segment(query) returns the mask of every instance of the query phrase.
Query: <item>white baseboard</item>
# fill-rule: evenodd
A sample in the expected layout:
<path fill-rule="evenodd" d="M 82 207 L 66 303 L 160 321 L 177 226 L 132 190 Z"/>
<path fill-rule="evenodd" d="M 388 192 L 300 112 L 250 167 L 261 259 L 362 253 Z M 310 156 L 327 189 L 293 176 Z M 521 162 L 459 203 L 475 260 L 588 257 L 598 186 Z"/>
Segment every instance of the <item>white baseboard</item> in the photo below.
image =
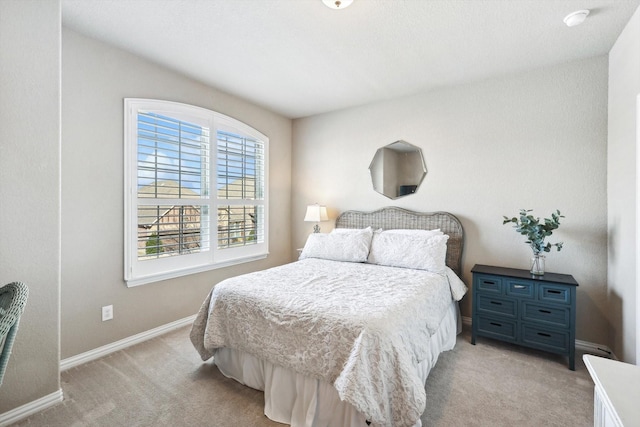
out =
<path fill-rule="evenodd" d="M 63 401 L 63 393 L 61 388 L 55 392 L 16 408 L 4 413 L 0 414 L 0 427 L 8 426 L 41 411 L 58 404 Z"/>
<path fill-rule="evenodd" d="M 579 340 L 575 340 L 576 349 L 579 349 L 587 353 L 615 360 L 619 360 L 618 359 L 610 348 L 607 346 L 595 343 Z"/>
<path fill-rule="evenodd" d="M 60 365 L 60 371 L 64 371 L 69 369 L 100 358 L 115 352 L 158 336 L 187 325 L 192 324 L 195 319 L 196 315 L 193 315 L 186 318 L 181 319 L 161 326 L 129 337 L 83 353 L 61 360 Z"/>
<path fill-rule="evenodd" d="M 618 360 L 612 350 L 607 346 L 595 343 L 579 340 L 576 339 L 575 342 L 576 349 L 592 354 L 615 360 Z M 464 316 L 462 316 L 462 323 L 466 326 L 472 327 L 472 318 Z"/>

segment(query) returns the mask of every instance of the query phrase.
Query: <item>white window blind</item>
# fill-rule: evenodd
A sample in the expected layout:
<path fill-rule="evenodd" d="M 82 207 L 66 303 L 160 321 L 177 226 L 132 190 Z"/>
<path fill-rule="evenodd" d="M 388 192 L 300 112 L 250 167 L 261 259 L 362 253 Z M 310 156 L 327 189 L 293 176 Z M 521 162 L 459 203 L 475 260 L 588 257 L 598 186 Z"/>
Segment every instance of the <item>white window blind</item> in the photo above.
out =
<path fill-rule="evenodd" d="M 132 286 L 264 257 L 267 253 L 267 223 L 265 191 L 268 177 L 266 173 L 268 138 L 241 122 L 215 112 L 197 107 L 164 101 L 125 98 L 125 281 Z M 217 211 L 217 222 L 211 217 Z M 211 141 L 211 135 L 216 135 L 216 141 Z"/>
<path fill-rule="evenodd" d="M 262 141 L 228 132 L 217 131 L 217 176 L 218 190 L 217 194 L 218 204 L 218 248 L 226 248 L 260 243 L 264 241 L 264 209 L 263 205 L 264 195 L 264 145 Z"/>
<path fill-rule="evenodd" d="M 138 219 L 138 260 L 143 260 L 201 252 L 209 250 L 209 168 L 210 150 L 209 129 L 195 124 L 147 111 L 138 111 L 137 126 L 137 175 Z"/>

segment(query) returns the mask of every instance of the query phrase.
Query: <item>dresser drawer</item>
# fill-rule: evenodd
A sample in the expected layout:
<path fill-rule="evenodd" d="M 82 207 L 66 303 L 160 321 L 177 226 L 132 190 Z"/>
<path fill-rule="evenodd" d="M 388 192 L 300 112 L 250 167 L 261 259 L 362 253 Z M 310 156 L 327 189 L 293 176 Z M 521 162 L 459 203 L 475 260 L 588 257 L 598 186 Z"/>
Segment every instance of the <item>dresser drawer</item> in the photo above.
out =
<path fill-rule="evenodd" d="M 529 324 L 522 324 L 522 342 L 533 347 L 552 351 L 565 353 L 569 351 L 569 331 L 558 331 L 541 327 L 537 327 Z"/>
<path fill-rule="evenodd" d="M 477 305 L 478 312 L 487 314 L 496 314 L 508 316 L 514 318 L 517 316 L 517 301 L 498 297 L 491 295 L 477 294 L 476 297 L 478 298 Z"/>
<path fill-rule="evenodd" d="M 492 276 L 479 275 L 476 280 L 474 284 L 477 288 L 477 291 L 480 292 L 502 293 L 502 279 Z"/>
<path fill-rule="evenodd" d="M 553 307 L 548 305 L 544 305 L 531 302 L 523 302 L 522 319 L 528 321 L 533 321 L 560 327 L 567 328 L 571 325 L 570 316 L 571 312 L 569 307 Z"/>
<path fill-rule="evenodd" d="M 536 283 L 530 281 L 526 281 L 513 279 L 507 279 L 505 289 L 507 295 L 512 296 L 531 299 L 535 298 Z"/>
<path fill-rule="evenodd" d="M 565 286 L 549 284 L 539 284 L 539 294 L 538 299 L 541 301 L 551 302 L 563 304 L 571 304 L 571 293 L 570 288 Z"/>
<path fill-rule="evenodd" d="M 516 342 L 517 336 L 516 321 L 511 321 L 482 316 L 478 316 L 478 331 L 482 333 L 483 335 L 496 338 L 503 340 Z"/>

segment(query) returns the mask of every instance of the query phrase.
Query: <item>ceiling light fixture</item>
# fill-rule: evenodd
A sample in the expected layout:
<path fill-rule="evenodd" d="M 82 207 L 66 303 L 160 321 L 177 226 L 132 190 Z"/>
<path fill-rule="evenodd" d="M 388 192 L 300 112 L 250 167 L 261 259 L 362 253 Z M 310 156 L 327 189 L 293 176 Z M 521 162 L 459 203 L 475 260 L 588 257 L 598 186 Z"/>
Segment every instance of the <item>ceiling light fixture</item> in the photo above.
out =
<path fill-rule="evenodd" d="M 323 3 L 328 7 L 332 9 L 343 9 L 349 6 L 353 1 L 354 0 L 322 0 Z"/>
<path fill-rule="evenodd" d="M 567 26 L 572 27 L 580 24 L 585 21 L 586 17 L 589 15 L 590 11 L 588 10 L 580 10 L 572 13 L 566 16 L 563 21 Z"/>

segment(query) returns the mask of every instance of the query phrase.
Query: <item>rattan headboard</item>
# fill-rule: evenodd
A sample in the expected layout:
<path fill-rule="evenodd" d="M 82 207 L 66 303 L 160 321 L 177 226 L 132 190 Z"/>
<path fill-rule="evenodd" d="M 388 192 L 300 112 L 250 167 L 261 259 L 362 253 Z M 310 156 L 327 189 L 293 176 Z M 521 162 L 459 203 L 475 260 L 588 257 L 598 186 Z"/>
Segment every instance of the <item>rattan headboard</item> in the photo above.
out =
<path fill-rule="evenodd" d="M 386 207 L 372 212 L 354 211 L 347 211 L 340 214 L 336 220 L 335 228 L 365 228 L 370 226 L 374 229 L 439 229 L 449 236 L 447 243 L 446 263 L 458 276 L 462 278 L 462 254 L 464 242 L 464 234 L 462 225 L 458 219 L 452 214 L 445 212 L 421 213 L 395 207 Z"/>

